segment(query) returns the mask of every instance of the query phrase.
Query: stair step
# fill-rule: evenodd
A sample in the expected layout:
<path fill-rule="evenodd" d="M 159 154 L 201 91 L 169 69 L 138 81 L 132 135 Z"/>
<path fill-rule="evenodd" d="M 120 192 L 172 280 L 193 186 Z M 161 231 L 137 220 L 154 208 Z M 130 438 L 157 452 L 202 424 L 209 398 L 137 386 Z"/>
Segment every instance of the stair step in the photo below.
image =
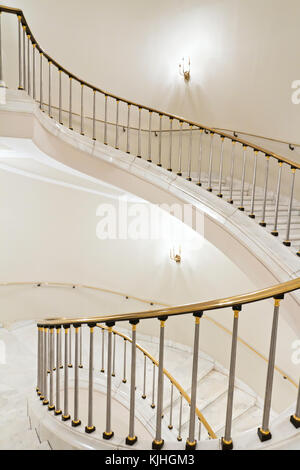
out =
<path fill-rule="evenodd" d="M 220 397 L 214 401 L 202 410 L 201 411 L 208 422 L 217 435 L 220 432 L 224 426 L 226 416 L 227 400 L 227 392 Z M 255 398 L 246 393 L 241 390 L 236 388 L 234 393 L 233 412 L 233 419 L 235 419 L 244 413 L 255 404 Z M 184 424 L 187 428 L 188 423 Z"/>
<path fill-rule="evenodd" d="M 36 450 L 40 447 L 40 443 L 35 430 L 25 430 L 15 434 L 8 439 L 7 437 L 0 442 L 0 450 Z"/>

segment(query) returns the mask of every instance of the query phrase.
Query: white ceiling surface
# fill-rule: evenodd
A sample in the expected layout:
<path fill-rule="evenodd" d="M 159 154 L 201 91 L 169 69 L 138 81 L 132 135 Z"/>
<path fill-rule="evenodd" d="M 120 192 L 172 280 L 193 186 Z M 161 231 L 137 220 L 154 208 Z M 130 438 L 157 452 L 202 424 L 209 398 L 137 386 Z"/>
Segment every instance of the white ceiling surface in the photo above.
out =
<path fill-rule="evenodd" d="M 10 138 L 0 137 L 0 170 L 16 173 L 21 175 L 49 183 L 71 188 L 77 190 L 91 193 L 111 199 L 117 199 L 124 197 L 131 201 L 142 201 L 135 196 L 95 178 L 91 177 L 58 162 L 39 150 L 35 144 L 29 139 Z"/>

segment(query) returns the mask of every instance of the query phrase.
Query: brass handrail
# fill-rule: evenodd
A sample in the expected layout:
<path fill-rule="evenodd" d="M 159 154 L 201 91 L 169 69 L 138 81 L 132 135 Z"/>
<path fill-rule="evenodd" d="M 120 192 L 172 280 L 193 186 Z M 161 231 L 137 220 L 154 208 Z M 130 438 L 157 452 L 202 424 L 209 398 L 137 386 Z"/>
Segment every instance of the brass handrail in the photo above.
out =
<path fill-rule="evenodd" d="M 129 299 L 152 305 L 159 305 L 167 307 L 171 307 L 171 305 L 164 303 L 160 301 L 146 299 L 134 296 L 117 291 L 101 287 L 92 286 L 84 284 L 69 283 L 41 281 L 34 282 L 32 281 L 20 281 L 22 282 L 14 281 L 11 282 L 0 282 L 0 287 L 13 286 L 23 286 L 23 285 L 47 287 L 47 286 L 54 287 L 61 287 L 80 288 L 94 290 L 115 295 Z M 268 362 L 268 358 L 263 355 L 250 345 L 244 340 L 238 336 L 238 342 L 242 344 L 266 362 Z M 204 314 L 203 319 L 208 321 L 214 324 L 215 326 L 224 331 L 229 335 L 232 335 L 232 332 L 214 319 L 211 318 Z M 283 377 L 298 389 L 298 384 L 287 374 L 281 369 L 277 366 L 275 366 L 275 370 Z M 62 319 L 54 318 L 56 319 L 50 319 L 58 322 L 56 323 L 61 323 Z M 69 321 L 68 319 L 64 318 L 64 320 Z"/>
<path fill-rule="evenodd" d="M 182 397 L 186 400 L 189 405 L 191 401 L 189 396 L 179 383 L 174 378 L 164 367 L 163 372 L 164 374 L 176 388 Z M 203 415 L 196 406 L 196 414 L 199 419 L 206 429 L 209 435 L 213 439 L 217 439 L 216 435 L 208 423 Z M 154 365 L 158 367 L 159 363 L 148 351 L 138 344 L 136 344 L 136 348 L 140 350 L 143 354 L 149 358 Z M 127 341 L 132 342 L 131 338 L 124 334 L 112 328 L 112 333 L 117 335 Z M 108 330 L 108 328 L 102 325 L 98 325 L 96 326 L 104 330 Z"/>
<path fill-rule="evenodd" d="M 288 145 L 295 147 L 300 147 L 300 143 L 296 143 L 291 141 L 282 140 L 274 138 L 264 136 L 255 134 L 249 132 L 236 130 L 232 129 L 218 128 L 213 128 L 217 131 L 221 131 L 230 132 L 234 134 L 240 134 L 245 135 L 249 137 L 253 137 L 255 138 L 262 139 L 277 143 Z"/>
<path fill-rule="evenodd" d="M 249 147 L 270 157 L 274 158 L 280 162 L 283 162 L 289 165 L 294 169 L 300 169 L 300 164 L 285 157 L 281 156 L 262 147 L 253 144 L 245 140 L 233 136 L 210 127 L 205 126 L 194 121 L 191 121 L 179 116 L 175 115 L 147 106 L 126 99 L 101 89 L 89 83 L 70 72 L 62 66 L 55 60 L 39 45 L 31 31 L 24 14 L 23 10 L 2 5 L 0 5 L 0 13 L 3 12 L 11 14 L 14 14 L 19 17 L 22 25 L 25 29 L 26 34 L 28 35 L 31 42 L 41 54 L 59 70 L 69 76 L 69 78 L 76 80 L 83 86 L 90 88 L 94 92 L 98 92 L 106 96 L 136 107 L 168 118 L 177 120 L 182 123 L 186 123 L 190 126 L 194 126 L 200 129 L 205 130 L 212 134 L 216 134 L 222 137 L 227 138 L 244 146 Z"/>
<path fill-rule="evenodd" d="M 51 326 L 58 325 L 100 323 L 117 322 L 124 321 L 148 319 L 181 315 L 191 313 L 210 311 L 225 308 L 244 305 L 272 298 L 282 294 L 290 293 L 300 288 L 300 277 L 296 279 L 267 288 L 250 293 L 214 300 L 198 303 L 189 304 L 166 308 L 162 308 L 148 311 L 123 314 L 105 315 L 89 317 L 73 318 L 40 322 L 41 325 Z"/>
<path fill-rule="evenodd" d="M 30 281 L 10 281 L 8 282 L 0 282 L 0 287 L 13 286 L 21 286 L 26 285 L 42 287 L 61 287 L 80 288 L 98 291 L 115 295 L 129 299 L 138 301 L 145 304 L 154 305 L 168 306 L 170 305 L 160 302 L 146 299 L 135 296 L 106 288 L 93 286 L 84 284 L 72 283 L 63 282 L 43 281 L 36 281 L 38 282 Z"/>

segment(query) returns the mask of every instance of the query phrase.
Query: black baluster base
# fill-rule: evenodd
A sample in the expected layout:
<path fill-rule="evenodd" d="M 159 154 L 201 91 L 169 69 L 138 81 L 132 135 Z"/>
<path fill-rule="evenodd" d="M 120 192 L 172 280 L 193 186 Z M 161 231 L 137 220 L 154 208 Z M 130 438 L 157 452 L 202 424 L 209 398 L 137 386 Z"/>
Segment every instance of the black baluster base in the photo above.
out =
<path fill-rule="evenodd" d="M 154 440 L 152 443 L 152 449 L 155 450 L 161 450 L 164 444 L 164 440 L 162 439 L 159 441 Z"/>
<path fill-rule="evenodd" d="M 261 442 L 265 442 L 271 439 L 272 437 L 272 435 L 270 431 L 263 431 L 262 428 L 258 428 L 258 432 L 257 430 L 258 436 Z"/>
<path fill-rule="evenodd" d="M 138 439 L 137 436 L 132 437 L 128 436 L 127 438 L 126 436 L 126 444 L 131 446 L 135 444 L 136 443 Z"/>
<path fill-rule="evenodd" d="M 232 440 L 228 441 L 225 440 L 223 436 L 222 438 L 221 443 L 222 446 L 222 450 L 233 450 L 233 442 Z"/>
<path fill-rule="evenodd" d="M 294 425 L 296 429 L 300 428 L 300 417 L 299 419 L 296 415 L 292 415 L 290 418 L 290 422 Z"/>

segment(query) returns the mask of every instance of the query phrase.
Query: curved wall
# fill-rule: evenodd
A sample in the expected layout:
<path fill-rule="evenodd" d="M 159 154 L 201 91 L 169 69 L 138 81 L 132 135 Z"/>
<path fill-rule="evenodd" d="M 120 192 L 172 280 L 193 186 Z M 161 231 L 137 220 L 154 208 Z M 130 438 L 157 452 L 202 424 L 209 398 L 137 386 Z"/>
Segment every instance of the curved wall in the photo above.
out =
<path fill-rule="evenodd" d="M 257 134 L 299 142 L 298 130 L 300 123 L 299 106 L 292 104 L 292 82 L 300 78 L 296 59 L 298 55 L 298 22 L 300 7 L 298 0 L 263 0 L 225 0 L 185 0 L 153 0 L 149 2 L 114 0 L 110 2 L 87 0 L 83 3 L 79 0 L 44 0 L 38 8 L 36 0 L 5 0 L 6 5 L 22 8 L 36 37 L 44 48 L 69 70 L 96 85 L 126 98 L 198 121 L 211 126 L 230 128 L 252 132 Z M 17 64 L 16 43 L 17 39 L 15 18 L 6 21 L 6 14 L 3 28 L 7 33 L 3 41 L 7 45 L 4 62 L 11 60 L 16 70 Z M 191 81 L 186 85 L 178 72 L 178 64 L 183 54 L 191 56 Z M 7 81 L 16 85 L 16 78 L 6 75 Z"/>

